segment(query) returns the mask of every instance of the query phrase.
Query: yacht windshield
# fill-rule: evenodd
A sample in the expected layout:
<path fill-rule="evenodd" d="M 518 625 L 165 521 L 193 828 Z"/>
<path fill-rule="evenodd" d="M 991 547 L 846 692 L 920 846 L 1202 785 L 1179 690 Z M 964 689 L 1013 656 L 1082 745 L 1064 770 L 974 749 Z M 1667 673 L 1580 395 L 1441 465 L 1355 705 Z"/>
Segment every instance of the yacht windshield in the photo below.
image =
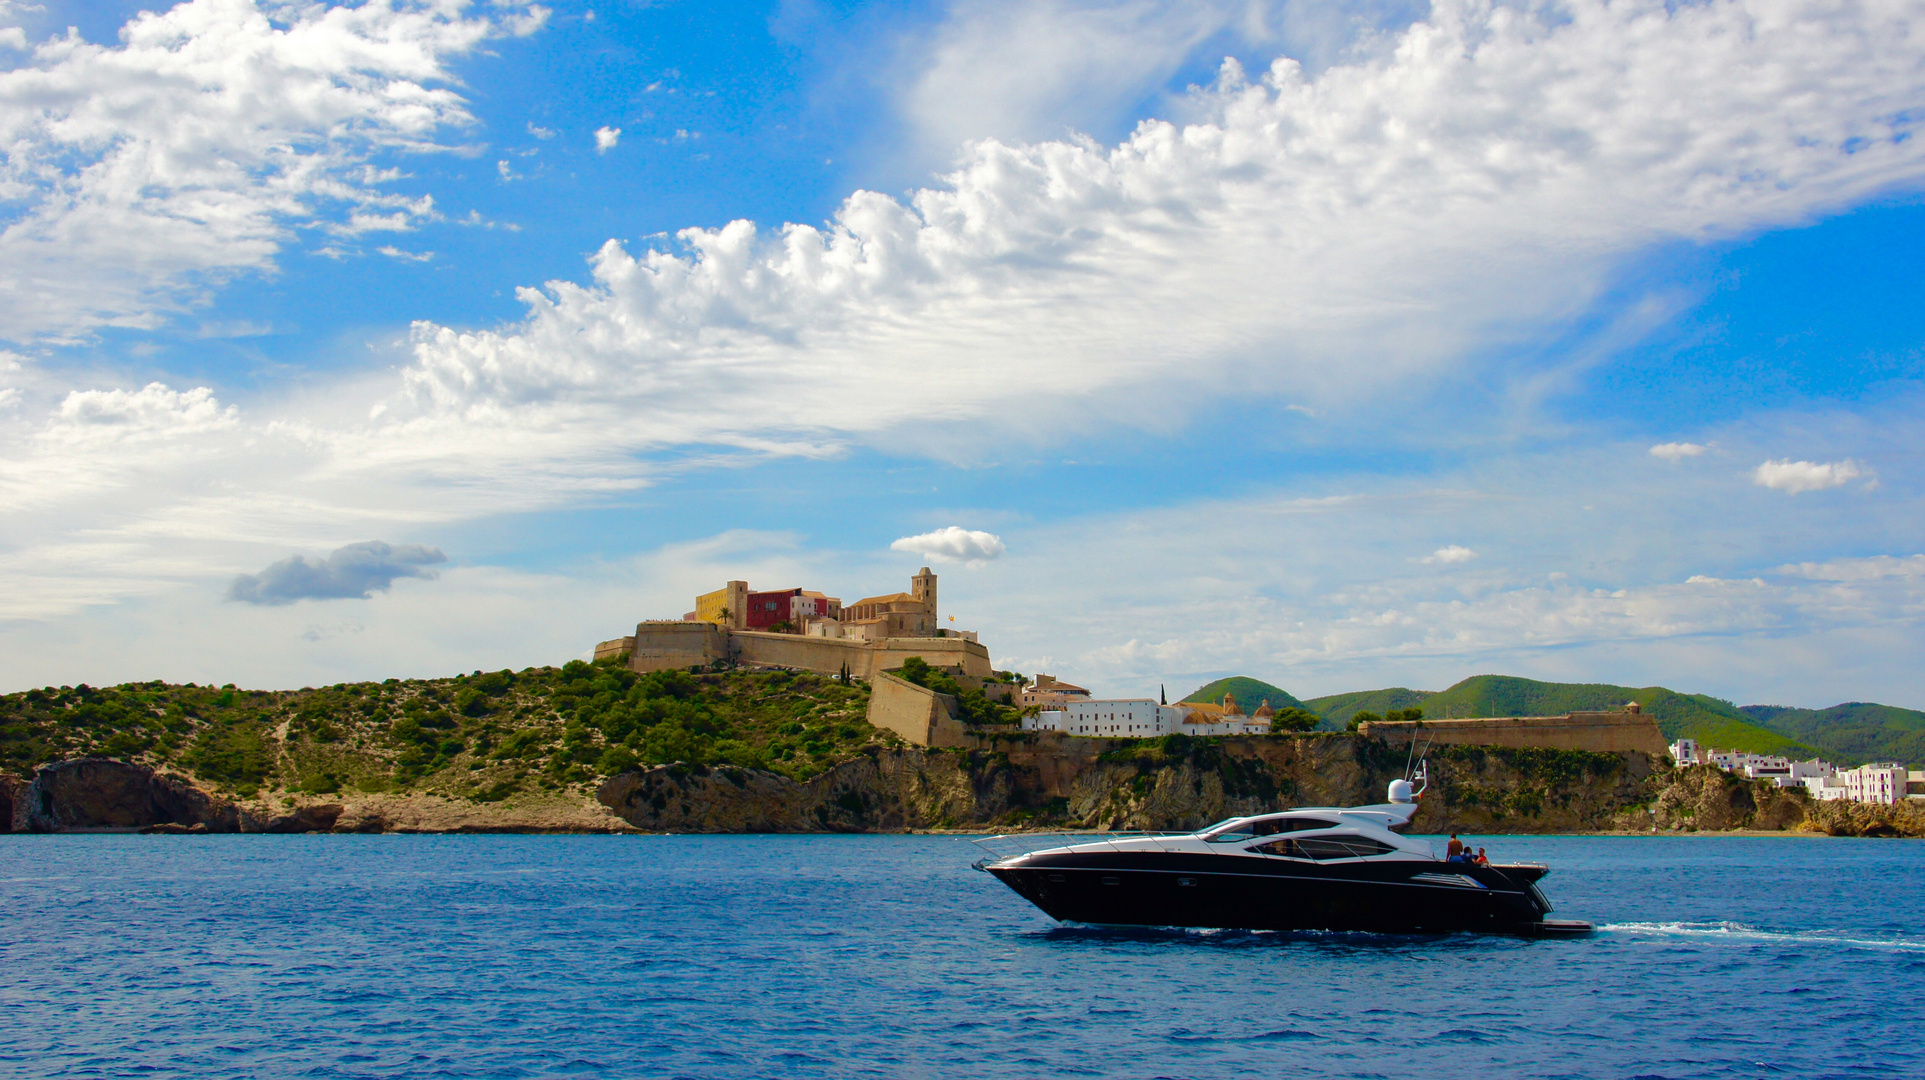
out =
<path fill-rule="evenodd" d="M 1316 818 L 1292 816 L 1278 818 L 1232 819 L 1204 830 L 1200 834 L 1206 842 L 1226 843 L 1292 832 L 1333 828 L 1337 822 Z"/>

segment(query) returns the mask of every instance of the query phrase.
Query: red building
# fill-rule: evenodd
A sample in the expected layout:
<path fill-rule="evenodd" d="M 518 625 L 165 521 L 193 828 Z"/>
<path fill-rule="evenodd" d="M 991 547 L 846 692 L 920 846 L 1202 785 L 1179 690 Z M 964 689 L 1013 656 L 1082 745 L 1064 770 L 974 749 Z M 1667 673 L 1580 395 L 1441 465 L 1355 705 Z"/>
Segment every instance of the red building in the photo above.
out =
<path fill-rule="evenodd" d="M 766 631 L 778 623 L 793 623 L 790 601 L 802 595 L 803 589 L 796 588 L 773 591 L 749 591 L 745 623 L 748 630 Z"/>

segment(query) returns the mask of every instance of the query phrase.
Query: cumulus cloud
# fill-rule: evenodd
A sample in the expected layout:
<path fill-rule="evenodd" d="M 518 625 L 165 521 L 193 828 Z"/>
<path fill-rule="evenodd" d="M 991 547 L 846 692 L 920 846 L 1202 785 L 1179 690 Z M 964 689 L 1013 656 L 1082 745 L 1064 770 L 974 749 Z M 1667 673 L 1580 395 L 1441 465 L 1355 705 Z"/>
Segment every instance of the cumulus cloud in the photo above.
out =
<path fill-rule="evenodd" d="M 375 591 L 387 592 L 398 577 L 434 579 L 436 573 L 424 567 L 447 561 L 441 550 L 417 545 L 391 545 L 377 540 L 346 545 L 312 563 L 299 554 L 271 565 L 258 574 L 236 576 L 226 595 L 231 600 L 257 605 L 288 605 L 302 599 L 370 599 Z"/>
<path fill-rule="evenodd" d="M 1522 7 L 1438 0 L 1425 19 L 1386 39 L 1385 49 L 1313 72 L 1281 59 L 1252 79 L 1233 64 L 1190 102 L 1185 125 L 1150 120 L 1116 146 L 1074 137 L 1030 144 L 974 143 L 941 183 L 903 198 L 857 191 L 827 223 L 690 229 L 648 251 L 609 242 L 593 258 L 588 278 L 521 290 L 525 319 L 482 330 L 418 323 L 398 389 L 375 374 L 287 402 L 250 402 L 253 419 L 177 432 L 136 452 L 66 438 L 109 428 L 50 417 L 41 431 L 1 428 L 0 508 L 41 507 L 45 515 L 0 562 L 0 601 L 38 612 L 136 585 L 96 573 L 166 544 L 233 536 L 281 552 L 321 521 L 352 523 L 355 533 L 560 506 L 647 482 L 653 449 L 680 444 L 764 454 L 825 455 L 867 439 L 913 454 L 946 425 L 966 425 L 977 446 L 991 425 L 1038 440 L 1177 423 L 1225 393 L 1277 396 L 1329 416 L 1349 404 L 1452 382 L 1508 343 L 1581 314 L 1622 261 L 1657 244 L 1728 237 L 1831 212 L 1925 177 L 1925 43 L 1921 0 L 1710 0 L 1688 4 L 1562 0 Z M 459 122 L 461 104 L 431 81 L 467 38 L 431 47 L 403 31 L 416 25 L 479 36 L 490 31 L 430 10 L 372 3 L 355 9 L 288 8 L 291 27 L 391 18 L 404 63 L 368 59 L 375 136 L 399 144 Z M 355 81 L 337 95 L 328 68 L 261 85 L 315 88 L 321 103 L 367 98 Z M 252 6 L 200 0 L 136 26 Z M 264 18 L 245 42 L 279 42 Z M 84 293 L 103 280 L 75 273 L 68 284 Z"/>
<path fill-rule="evenodd" d="M 1583 311 L 1622 256 L 1668 238 L 1706 239 L 1809 218 L 1925 173 L 1925 140 L 1911 137 L 1925 93 L 1917 1 L 1838 7 L 1838 0 L 1720 0 L 1684 5 L 1574 0 L 1530 9 L 1441 0 L 1384 54 L 1311 74 L 1283 59 L 1253 80 L 1232 62 L 1191 104 L 1196 123 L 1146 122 L 1114 148 L 1079 139 L 1020 145 L 977 142 L 942 184 L 901 199 L 859 191 L 823 226 L 791 224 L 769 232 L 747 221 L 677 233 L 679 246 L 635 252 L 612 240 L 593 257 L 591 280 L 521 290 L 529 315 L 518 325 L 474 332 L 420 323 L 406 380 L 414 407 L 446 417 L 527 416 L 641 444 L 696 439 L 766 446 L 770 413 L 810 418 L 797 434 L 863 439 L 935 422 L 1019 418 L 1024 400 L 1047 399 L 1064 427 L 1078 422 L 1077 404 L 1128 424 L 1166 420 L 1228 388 L 1319 405 L 1363 397 L 1471 363 L 1497 327 L 1543 326 Z"/>
<path fill-rule="evenodd" d="M 604 153 L 617 145 L 622 132 L 619 128 L 604 126 L 595 131 L 594 136 L 596 152 Z"/>
<path fill-rule="evenodd" d="M 1449 565 L 1467 562 L 1477 557 L 1478 553 L 1470 548 L 1453 544 L 1436 550 L 1432 554 L 1417 560 L 1423 565 Z"/>
<path fill-rule="evenodd" d="M 134 392 L 120 389 L 76 391 L 67 394 L 53 412 L 41 438 L 59 441 L 93 440 L 105 437 L 117 440 L 173 437 L 234 427 L 239 422 L 235 406 L 223 407 L 208 386 L 179 391 L 155 381 Z"/>
<path fill-rule="evenodd" d="M 974 565 L 996 559 L 1005 553 L 1005 544 L 997 535 L 984 531 L 964 529 L 958 526 L 951 526 L 930 532 L 895 540 L 891 545 L 891 550 L 921 554 L 938 562 L 956 562 Z"/>
<path fill-rule="evenodd" d="M 1758 485 L 1790 494 L 1796 494 L 1838 487 L 1860 478 L 1873 476 L 1871 470 L 1850 459 L 1835 462 L 1821 463 L 1799 460 L 1767 460 L 1753 471 L 1753 480 Z"/>
<path fill-rule="evenodd" d="M 251 0 L 190 0 L 162 13 L 144 12 L 123 26 L 118 46 L 93 45 L 71 32 L 36 45 L 24 62 L 0 74 L 0 199 L 0 339 L 72 335 L 103 324 L 151 326 L 235 273 L 266 268 L 297 227 L 318 225 L 342 234 L 406 229 L 433 213 L 432 199 L 390 191 L 399 172 L 378 162 L 380 155 L 430 148 L 441 131 L 473 122 L 461 98 L 450 88 L 447 63 L 494 33 L 525 31 L 538 8 L 467 18 L 460 0 L 374 0 L 353 6 L 291 5 Z"/>
<path fill-rule="evenodd" d="M 1672 442 L 1652 446 L 1649 450 L 1651 456 L 1674 462 L 1703 455 L 1709 449 L 1705 445 L 1687 442 Z"/>

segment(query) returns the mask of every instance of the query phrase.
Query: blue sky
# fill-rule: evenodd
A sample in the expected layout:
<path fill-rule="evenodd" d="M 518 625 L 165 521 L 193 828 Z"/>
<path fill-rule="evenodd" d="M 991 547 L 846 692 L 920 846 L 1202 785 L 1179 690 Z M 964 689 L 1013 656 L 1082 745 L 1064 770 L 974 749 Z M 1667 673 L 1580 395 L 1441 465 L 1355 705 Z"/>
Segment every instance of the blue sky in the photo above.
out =
<path fill-rule="evenodd" d="M 562 4 L 381 3 L 332 8 L 205 0 L 142 16 L 138 5 L 1 4 L 0 335 L 0 687 L 155 678 L 283 686 L 561 661 L 730 577 L 854 596 L 893 590 L 923 562 L 943 572 L 945 604 L 1007 664 L 1133 695 L 1242 672 L 1308 695 L 1397 684 L 1434 689 L 1477 672 L 1671 686 L 1750 702 L 1819 705 L 1860 698 L 1925 708 L 1919 436 L 1925 161 L 1913 132 L 1925 103 L 1918 6 L 1782 1 L 1524 6 L 1302 3 Z M 892 543 L 953 528 L 996 536 L 1000 549 Z M 315 595 L 234 586 L 327 566 Z"/>

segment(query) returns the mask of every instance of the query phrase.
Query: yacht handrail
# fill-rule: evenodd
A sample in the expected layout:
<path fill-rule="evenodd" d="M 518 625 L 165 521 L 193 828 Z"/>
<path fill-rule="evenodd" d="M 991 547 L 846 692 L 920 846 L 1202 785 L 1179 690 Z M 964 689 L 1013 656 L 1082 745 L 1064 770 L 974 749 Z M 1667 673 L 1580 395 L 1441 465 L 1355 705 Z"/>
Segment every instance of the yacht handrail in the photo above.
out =
<path fill-rule="evenodd" d="M 1171 837 L 1189 837 L 1195 835 L 1194 831 L 1106 830 L 1051 830 L 978 837 L 970 841 L 986 854 L 973 865 L 979 870 L 992 863 L 1043 850 L 1096 843 L 1112 843 L 1118 840 Z"/>

